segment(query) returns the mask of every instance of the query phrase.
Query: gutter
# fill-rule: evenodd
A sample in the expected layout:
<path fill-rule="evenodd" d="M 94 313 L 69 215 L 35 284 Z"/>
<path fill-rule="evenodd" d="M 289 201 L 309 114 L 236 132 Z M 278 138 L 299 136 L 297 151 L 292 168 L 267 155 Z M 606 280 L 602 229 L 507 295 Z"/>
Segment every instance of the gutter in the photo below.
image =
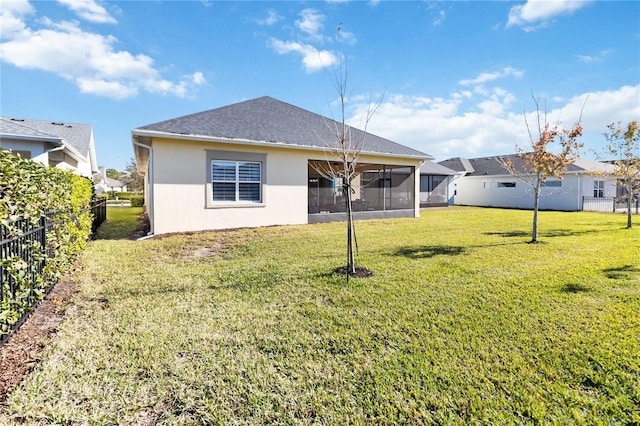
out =
<path fill-rule="evenodd" d="M 150 226 L 150 230 L 146 236 L 152 236 L 154 233 L 154 205 L 153 174 L 153 152 L 152 147 L 141 143 L 137 139 L 137 135 L 132 134 L 132 142 L 134 146 L 148 150 L 149 154 L 149 157 L 147 165 L 147 172 L 145 173 L 145 177 L 148 182 L 149 199 L 147 208 L 147 212 L 149 219 Z"/>

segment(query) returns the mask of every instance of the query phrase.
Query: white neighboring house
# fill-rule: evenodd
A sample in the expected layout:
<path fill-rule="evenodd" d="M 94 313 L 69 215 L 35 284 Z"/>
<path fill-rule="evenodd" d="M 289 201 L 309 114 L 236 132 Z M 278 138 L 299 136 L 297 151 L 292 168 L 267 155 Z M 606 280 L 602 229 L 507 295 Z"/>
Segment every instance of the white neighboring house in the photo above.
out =
<path fill-rule="evenodd" d="M 429 161 L 423 164 L 420 169 L 420 207 L 442 207 L 454 204 L 454 184 L 455 178 L 464 174 L 463 172 L 455 171 L 437 163 Z"/>
<path fill-rule="evenodd" d="M 95 175 L 98 171 L 92 127 L 86 124 L 48 121 L 0 116 L 0 149 L 11 150 L 24 158 L 46 165 L 69 170 L 93 180 Z"/>
<path fill-rule="evenodd" d="M 454 204 L 459 205 L 532 209 L 534 204 L 533 187 L 507 172 L 499 161 L 499 158 L 510 159 L 518 169 L 522 169 L 520 157 L 515 155 L 467 159 L 456 157 L 438 163 L 462 174 L 454 180 Z M 582 210 L 584 198 L 616 197 L 616 178 L 609 175 L 615 170 L 612 164 L 580 159 L 569 166 L 562 179 L 550 178 L 542 183 L 539 208 L 543 210 L 578 211 Z"/>
<path fill-rule="evenodd" d="M 327 147 L 337 139 L 333 130 L 338 122 L 267 96 L 136 128 L 132 132 L 132 141 L 138 169 L 145 178 L 145 203 L 153 234 L 190 231 L 312 223 L 346 219 L 342 180 L 328 178 L 317 171 L 333 159 Z M 432 156 L 368 133 L 358 164 L 358 174 L 352 182 L 354 215 L 356 219 L 391 217 L 418 217 L 420 213 L 419 186 L 419 166 Z M 350 128 L 355 139 L 363 136 L 362 131 Z"/>
<path fill-rule="evenodd" d="M 118 192 L 123 192 L 127 191 L 126 184 L 119 180 L 114 179 L 107 177 L 106 172 L 106 168 L 101 166 L 99 169 L 99 174 L 95 180 L 95 193 Z"/>

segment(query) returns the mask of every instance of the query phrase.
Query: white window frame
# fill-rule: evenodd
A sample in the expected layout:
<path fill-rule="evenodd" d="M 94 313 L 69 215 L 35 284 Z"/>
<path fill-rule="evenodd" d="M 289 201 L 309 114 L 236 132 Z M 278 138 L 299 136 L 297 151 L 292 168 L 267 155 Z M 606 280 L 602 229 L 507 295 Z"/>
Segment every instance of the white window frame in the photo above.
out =
<path fill-rule="evenodd" d="M 518 184 L 514 181 L 498 181 L 497 183 L 497 187 L 498 189 L 507 188 L 505 189 L 515 188 L 517 185 Z"/>
<path fill-rule="evenodd" d="M 593 194 L 594 198 L 604 198 L 605 192 L 605 181 L 603 180 L 594 180 L 594 190 Z"/>
<path fill-rule="evenodd" d="M 213 150 L 206 150 L 207 180 L 205 187 L 206 196 L 205 203 L 206 208 L 248 207 L 262 207 L 266 205 L 265 195 L 266 177 L 266 161 L 267 155 L 259 153 L 225 151 Z M 215 161 L 235 164 L 235 174 L 233 183 L 235 188 L 235 200 L 214 200 L 213 183 L 213 165 Z M 260 178 L 259 182 L 251 181 L 240 181 L 239 170 L 242 163 L 258 164 L 260 168 Z M 259 183 L 259 190 L 260 198 L 258 201 L 246 200 L 240 200 L 240 186 L 244 183 Z M 230 183 L 232 181 L 225 181 Z"/>

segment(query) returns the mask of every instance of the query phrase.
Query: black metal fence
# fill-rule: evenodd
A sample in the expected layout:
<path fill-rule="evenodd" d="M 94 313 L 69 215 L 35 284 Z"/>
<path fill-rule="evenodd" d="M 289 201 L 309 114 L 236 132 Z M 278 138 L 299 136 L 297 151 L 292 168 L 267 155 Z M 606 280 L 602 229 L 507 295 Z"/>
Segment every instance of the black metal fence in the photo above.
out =
<path fill-rule="evenodd" d="M 0 223 L 0 314 L 4 313 L 2 307 L 16 307 L 17 304 L 30 306 L 15 323 L 15 318 L 6 318 L 0 315 L 0 346 L 5 343 L 11 333 L 21 326 L 42 297 L 35 288 L 21 288 L 14 278 L 14 273 L 19 274 L 22 280 L 34 283 L 41 279 L 47 259 L 50 255 L 47 245 L 47 232 L 54 225 L 55 213 L 50 212 L 43 215 L 35 227 L 31 221 L 23 219 L 13 223 L 11 230 Z M 106 219 L 106 200 L 94 200 L 89 207 L 93 216 L 92 221 L 92 235 L 96 232 L 99 227 Z M 18 264 L 18 271 L 9 271 L 7 260 L 14 259 L 13 265 Z M 45 290 L 45 294 L 49 292 L 54 285 L 50 284 Z"/>
<path fill-rule="evenodd" d="M 618 197 L 582 197 L 582 210 L 585 211 L 601 212 L 616 213 L 627 213 L 627 203 L 626 199 Z M 640 214 L 640 198 L 636 198 L 632 203 L 631 208 L 632 214 Z"/>

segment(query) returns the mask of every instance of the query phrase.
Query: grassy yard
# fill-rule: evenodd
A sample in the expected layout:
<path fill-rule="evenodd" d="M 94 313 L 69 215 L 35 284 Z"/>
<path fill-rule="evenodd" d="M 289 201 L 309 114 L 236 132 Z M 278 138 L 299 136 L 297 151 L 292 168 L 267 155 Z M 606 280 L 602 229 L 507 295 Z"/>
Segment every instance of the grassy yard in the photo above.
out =
<path fill-rule="evenodd" d="M 140 241 L 98 240 L 91 243 L 75 276 L 81 289 L 57 336 L 38 368 L 13 392 L 4 408 L 7 418 L 28 423 L 99 424 L 514 424 L 637 424 L 640 420 L 640 230 L 624 230 L 624 216 L 608 214 L 541 212 L 539 245 L 528 244 L 532 212 L 473 208 L 424 210 L 420 219 L 362 221 L 357 224 L 360 249 L 359 264 L 373 270 L 374 277 L 350 281 L 329 272 L 344 263 L 344 224 L 338 223 L 178 235 Z"/>

